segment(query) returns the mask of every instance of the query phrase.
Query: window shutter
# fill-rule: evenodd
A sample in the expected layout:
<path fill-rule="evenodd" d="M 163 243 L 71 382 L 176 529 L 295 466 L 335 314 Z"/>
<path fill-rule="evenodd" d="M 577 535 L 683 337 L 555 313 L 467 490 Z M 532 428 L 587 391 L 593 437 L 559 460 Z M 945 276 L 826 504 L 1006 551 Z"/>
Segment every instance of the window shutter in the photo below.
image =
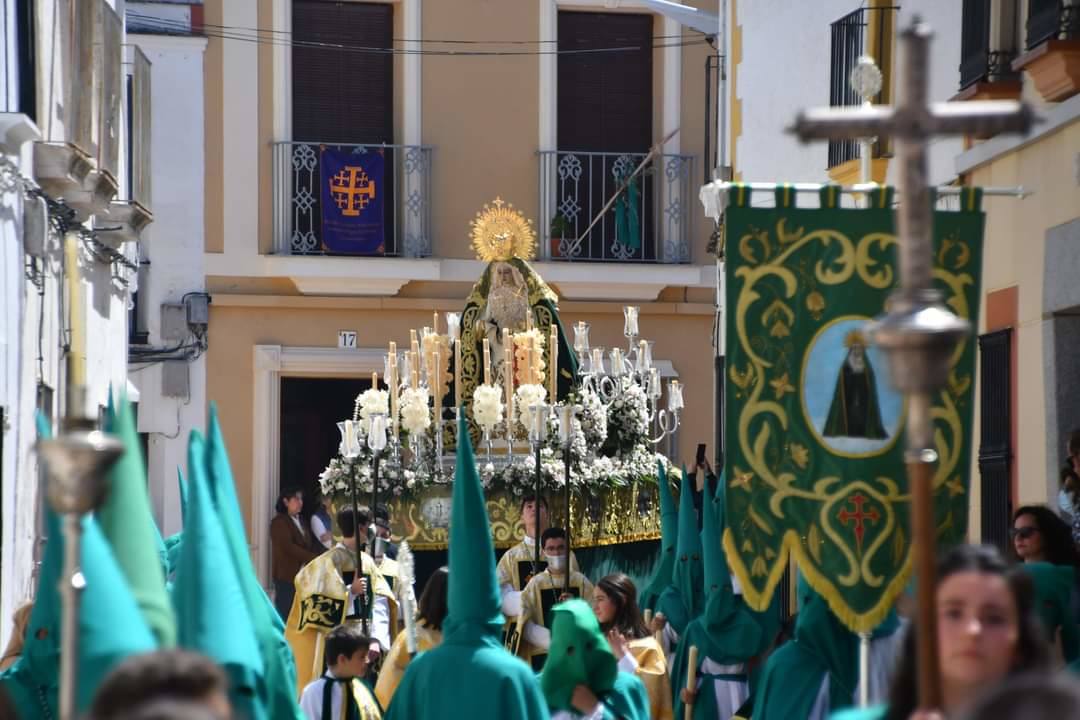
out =
<path fill-rule="evenodd" d="M 983 542 L 1007 550 L 1009 546 L 1009 529 L 1011 525 L 1011 388 L 1011 328 L 979 336 L 980 369 L 980 442 L 978 458 L 981 488 L 981 529 Z"/>
<path fill-rule="evenodd" d="M 646 152 L 652 143 L 652 38 L 653 16 L 645 14 L 558 12 L 558 47 L 559 51 L 623 47 L 636 47 L 641 49 L 629 51 L 560 55 L 558 59 L 558 149 L 597 152 Z"/>
<path fill-rule="evenodd" d="M 293 5 L 293 83 L 293 140 L 332 143 L 393 143 L 393 53 L 361 52 L 351 48 L 392 48 L 393 6 L 389 4 L 342 2 L 327 0 L 294 0 Z"/>

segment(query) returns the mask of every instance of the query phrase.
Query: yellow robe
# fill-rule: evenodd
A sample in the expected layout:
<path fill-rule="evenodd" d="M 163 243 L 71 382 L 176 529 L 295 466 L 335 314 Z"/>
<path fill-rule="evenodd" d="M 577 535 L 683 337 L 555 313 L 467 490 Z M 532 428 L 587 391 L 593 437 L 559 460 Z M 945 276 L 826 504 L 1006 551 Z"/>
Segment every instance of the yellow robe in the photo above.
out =
<path fill-rule="evenodd" d="M 636 674 L 642 681 L 648 693 L 650 704 L 650 717 L 654 720 L 673 720 L 672 695 L 667 665 L 663 649 L 653 636 L 629 641 L 627 648 L 638 663 Z"/>
<path fill-rule="evenodd" d="M 407 588 L 403 587 L 399 580 L 399 565 L 397 561 L 386 556 L 384 556 L 381 561 L 377 560 L 376 564 L 380 572 L 390 586 L 397 601 L 399 607 L 404 606 L 405 593 L 408 593 L 412 599 L 412 607 L 416 607 L 416 603 L 415 590 L 411 585 Z M 397 632 L 400 627 L 394 626 L 392 629 L 392 638 Z M 404 618 L 398 617 L 399 622 L 404 623 Z"/>
<path fill-rule="evenodd" d="M 554 576 L 546 570 L 530 580 L 522 594 L 522 614 L 518 624 L 518 631 L 521 636 L 518 654 L 530 664 L 534 670 L 539 671 L 547 654 L 547 649 L 533 646 L 525 637 L 525 624 L 530 622 L 550 629 L 551 608 L 559 602 L 559 596 L 563 593 L 565 579 L 563 575 Z M 574 571 L 570 578 L 570 592 L 577 597 L 591 601 L 593 590 L 591 582 L 581 573 Z"/>
<path fill-rule="evenodd" d="M 285 636 L 293 652 L 296 662 L 298 691 L 323 674 L 324 636 L 345 621 L 348 614 L 348 591 L 342 573 L 355 572 L 355 557 L 352 550 L 339 544 L 317 557 L 302 568 L 294 580 L 296 593 L 286 625 Z M 362 572 L 374 594 L 386 598 L 390 614 L 390 627 L 395 629 L 397 620 L 397 602 L 391 589 L 379 571 L 370 555 L 361 552 Z"/>
<path fill-rule="evenodd" d="M 406 634 L 403 630 L 395 639 L 391 649 L 383 663 L 375 688 L 376 697 L 383 708 L 388 708 L 393 696 L 406 670 L 411 659 L 407 649 Z M 441 644 L 443 632 L 426 627 L 422 622 L 417 624 L 416 631 L 417 653 L 431 649 Z"/>

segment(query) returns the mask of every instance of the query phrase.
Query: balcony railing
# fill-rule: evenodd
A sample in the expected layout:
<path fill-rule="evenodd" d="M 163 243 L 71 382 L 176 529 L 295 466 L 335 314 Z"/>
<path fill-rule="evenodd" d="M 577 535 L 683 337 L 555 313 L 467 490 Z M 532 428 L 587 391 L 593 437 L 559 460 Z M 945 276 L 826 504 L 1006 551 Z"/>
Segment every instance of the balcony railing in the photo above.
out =
<path fill-rule="evenodd" d="M 1005 80 L 1015 80 L 1017 76 L 1010 66 L 1016 52 L 1011 48 L 992 48 L 991 31 L 992 0 L 964 0 L 961 19 L 961 41 L 960 90 L 965 89 L 979 82 L 997 82 Z"/>
<path fill-rule="evenodd" d="M 1049 39 L 1071 39 L 1080 37 L 1080 5 L 1070 0 L 1029 0 L 1026 33 L 1026 47 L 1029 51 Z"/>
<path fill-rule="evenodd" d="M 322 240 L 321 176 L 320 151 L 324 148 L 349 151 L 361 157 L 368 152 L 379 151 L 385 152 L 383 210 L 384 250 L 378 256 L 424 257 L 431 254 L 431 179 L 432 147 L 419 145 L 345 144 L 282 141 L 273 143 L 273 253 L 287 255 L 328 255 Z"/>
<path fill-rule="evenodd" d="M 556 261 L 587 261 L 684 263 L 689 262 L 695 189 L 692 183 L 694 158 L 686 155 L 668 154 L 654 156 L 609 209 L 603 214 L 589 233 L 582 237 L 592 221 L 645 158 L 645 153 L 541 151 L 539 155 L 539 177 L 540 259 Z"/>

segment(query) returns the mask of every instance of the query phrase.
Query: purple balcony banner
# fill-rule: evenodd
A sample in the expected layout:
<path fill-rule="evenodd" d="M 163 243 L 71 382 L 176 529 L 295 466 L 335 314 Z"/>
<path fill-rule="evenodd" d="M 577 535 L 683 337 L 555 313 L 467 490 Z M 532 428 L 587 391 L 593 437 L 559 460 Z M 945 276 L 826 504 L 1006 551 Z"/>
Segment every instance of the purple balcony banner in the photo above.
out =
<path fill-rule="evenodd" d="M 322 228 L 321 239 L 323 248 L 327 253 L 342 254 L 375 255 L 385 253 L 384 198 L 386 191 L 384 180 L 385 155 L 383 149 L 371 149 L 363 153 L 322 147 L 320 154 L 321 210 Z"/>

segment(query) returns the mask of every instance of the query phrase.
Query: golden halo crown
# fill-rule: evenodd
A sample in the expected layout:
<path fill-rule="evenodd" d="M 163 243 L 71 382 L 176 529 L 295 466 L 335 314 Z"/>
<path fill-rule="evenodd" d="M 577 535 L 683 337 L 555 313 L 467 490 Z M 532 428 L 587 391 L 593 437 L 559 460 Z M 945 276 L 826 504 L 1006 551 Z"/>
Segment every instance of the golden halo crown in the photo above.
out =
<path fill-rule="evenodd" d="M 845 337 L 844 342 L 844 346 L 849 348 L 856 345 L 866 348 L 869 344 L 865 335 L 861 330 L 851 330 Z"/>
<path fill-rule="evenodd" d="M 526 260 L 532 259 L 536 241 L 531 222 L 509 204 L 497 197 L 491 205 L 485 204 L 483 209 L 470 224 L 471 228 L 472 245 L 479 259 L 486 262 L 509 260 L 515 257 Z"/>

